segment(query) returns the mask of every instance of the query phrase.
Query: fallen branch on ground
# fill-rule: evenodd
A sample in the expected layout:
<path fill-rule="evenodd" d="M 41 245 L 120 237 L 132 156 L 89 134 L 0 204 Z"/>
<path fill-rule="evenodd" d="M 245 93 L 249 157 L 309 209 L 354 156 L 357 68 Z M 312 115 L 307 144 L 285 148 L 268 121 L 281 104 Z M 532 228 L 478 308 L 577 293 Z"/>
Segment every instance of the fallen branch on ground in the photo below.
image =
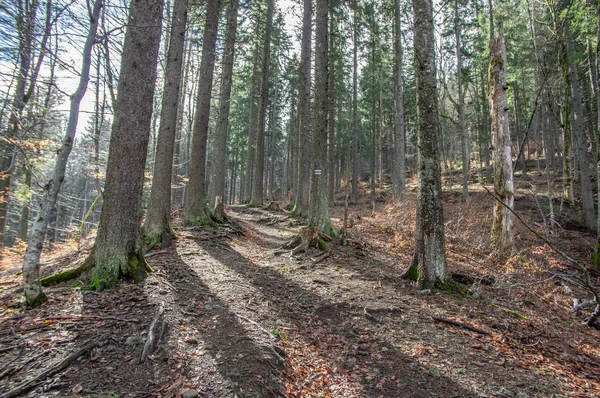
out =
<path fill-rule="evenodd" d="M 443 323 L 449 324 L 455 326 L 475 332 L 484 335 L 490 335 L 492 334 L 484 330 L 473 327 L 464 323 L 452 320 L 434 316 L 431 316 L 433 320 Z"/>
<path fill-rule="evenodd" d="M 85 354 L 94 348 L 100 345 L 100 342 L 94 341 L 85 345 L 80 349 L 72 353 L 58 364 L 44 371 L 33 378 L 22 383 L 18 386 L 0 396 L 0 398 L 11 398 L 16 397 L 30 391 L 45 380 L 47 378 L 53 376 L 66 368 L 79 357 Z"/>

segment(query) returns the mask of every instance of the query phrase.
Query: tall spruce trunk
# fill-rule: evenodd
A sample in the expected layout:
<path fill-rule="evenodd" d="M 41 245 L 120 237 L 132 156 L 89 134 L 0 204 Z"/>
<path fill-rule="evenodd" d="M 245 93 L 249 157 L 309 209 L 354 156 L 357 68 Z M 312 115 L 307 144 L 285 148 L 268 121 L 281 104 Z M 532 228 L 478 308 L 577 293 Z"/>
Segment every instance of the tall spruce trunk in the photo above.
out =
<path fill-rule="evenodd" d="M 223 69 L 221 80 L 219 108 L 218 120 L 217 121 L 212 178 L 211 191 L 209 195 L 209 204 L 213 205 L 217 203 L 216 198 L 225 196 L 225 185 L 227 165 L 227 139 L 229 122 L 230 104 L 232 85 L 233 67 L 235 56 L 235 46 L 237 31 L 238 8 L 239 0 L 229 0 L 229 7 L 227 23 L 227 32 L 225 42 L 224 54 L 222 63 Z M 225 215 L 223 206 L 215 206 L 213 211 L 216 218 L 223 219 Z M 232 175 L 232 185 L 235 184 L 233 173 Z"/>
<path fill-rule="evenodd" d="M 244 173 L 243 198 L 243 203 L 249 203 L 251 199 L 253 184 L 256 156 L 257 124 L 257 113 L 255 97 L 259 70 L 258 67 L 259 64 L 257 60 L 258 56 L 260 42 L 257 39 L 254 51 L 253 73 L 251 77 L 249 98 L 250 102 L 249 108 L 248 139 L 246 157 L 246 168 Z M 256 23 L 256 29 L 260 29 L 260 19 L 258 19 Z"/>
<path fill-rule="evenodd" d="M 311 70 L 310 62 L 311 58 L 311 41 L 312 31 L 311 27 L 312 5 L 312 0 L 303 0 L 303 16 L 301 48 L 299 80 L 299 119 L 298 146 L 299 152 L 298 175 L 298 189 L 295 207 L 295 213 L 304 216 L 308 215 L 309 200 L 310 174 L 310 143 L 311 135 L 310 94 Z"/>
<path fill-rule="evenodd" d="M 220 0 L 207 0 L 206 19 L 203 36 L 202 49 L 202 56 L 198 81 L 198 87 L 197 100 L 194 121 L 190 164 L 188 172 L 188 180 L 184 202 L 184 221 L 186 225 L 200 225 L 213 224 L 212 213 L 207 206 L 207 195 L 205 187 L 206 159 L 211 98 L 215 59 L 218 24 L 220 17 Z"/>
<path fill-rule="evenodd" d="M 459 16 L 459 7 L 458 0 L 455 0 L 454 11 L 455 44 L 457 75 L 458 100 L 458 107 L 459 125 L 461 141 L 462 169 L 462 194 L 461 198 L 462 202 L 467 202 L 469 195 L 468 189 L 469 171 L 469 165 L 470 159 L 468 137 L 465 118 L 465 108 L 463 90 L 461 34 L 461 28 Z"/>
<path fill-rule="evenodd" d="M 358 23 L 359 19 L 358 14 L 358 5 L 356 0 L 353 0 L 353 66 L 352 89 L 352 162 L 352 180 L 350 200 L 351 203 L 357 203 L 358 201 L 359 160 L 358 143 L 358 60 L 357 56 L 358 50 Z"/>
<path fill-rule="evenodd" d="M 188 0 L 174 0 L 174 10 L 170 30 L 161 113 L 154 167 L 152 184 L 149 201 L 148 209 L 143 230 L 144 238 L 147 244 L 152 245 L 160 243 L 164 246 L 170 245 L 172 231 L 170 225 L 171 201 L 171 185 L 173 174 L 174 147 L 176 139 L 177 122 L 179 113 L 180 95 L 187 16 Z"/>
<path fill-rule="evenodd" d="M 331 221 L 329 216 L 328 197 L 326 186 L 326 175 L 324 171 L 327 166 L 328 96 L 328 0 L 316 0 L 315 48 L 315 77 L 314 100 L 315 106 L 314 125 L 312 131 L 312 141 L 309 212 L 309 224 L 317 227 L 326 234 L 331 234 L 332 230 Z"/>
<path fill-rule="evenodd" d="M 53 176 L 44 187 L 44 193 L 40 204 L 40 208 L 34 221 L 29 237 L 23 265 L 23 287 L 27 303 L 31 306 L 37 306 L 46 299 L 39 280 L 39 262 L 45 239 L 51 213 L 56 203 L 60 189 L 65 177 L 65 172 L 69 156 L 73 145 L 78 122 L 80 103 L 87 89 L 90 73 L 92 51 L 96 36 L 100 11 L 103 5 L 103 0 L 95 0 L 90 17 L 90 26 L 83 50 L 83 56 L 82 67 L 78 86 L 71 98 L 69 117 L 65 134 L 62 144 L 57 153 Z"/>
<path fill-rule="evenodd" d="M 326 166 L 328 201 L 330 206 L 334 206 L 335 162 L 335 136 L 336 132 L 335 105 L 336 100 L 335 95 L 335 74 L 337 58 L 337 52 L 336 55 L 331 57 L 328 79 L 328 113 L 327 120 L 328 124 L 327 147 L 327 168 Z M 329 52 L 335 53 L 335 34 L 334 29 L 336 25 L 335 13 L 333 9 L 330 10 L 331 20 L 329 27 Z"/>
<path fill-rule="evenodd" d="M 587 142 L 584 112 L 582 105 L 582 97 L 580 87 L 579 75 L 576 64 L 572 56 L 574 52 L 571 34 L 569 25 L 567 22 L 564 27 L 565 31 L 568 56 L 570 82 L 572 89 L 572 125 L 573 129 L 576 158 L 579 165 L 579 171 L 583 221 L 585 226 L 592 231 L 596 231 L 593 193 L 593 189 L 591 181 L 590 170 L 587 160 Z"/>
<path fill-rule="evenodd" d="M 95 266 L 91 287 L 96 288 L 113 285 L 120 277 L 138 280 L 146 276 L 148 269 L 141 250 L 141 235 L 140 226 L 142 213 L 141 204 L 145 167 L 153 107 L 153 98 L 156 84 L 158 55 L 160 42 L 163 5 L 163 0 L 139 0 L 131 2 L 121 61 L 121 67 L 116 104 L 111 134 L 104 192 L 104 203 L 94 247 L 89 259 Z"/>
<path fill-rule="evenodd" d="M 499 200 L 494 200 L 494 216 L 491 234 L 495 245 L 503 254 L 508 254 L 513 250 L 512 215 L 508 208 L 513 209 L 514 200 L 513 177 L 511 146 L 508 112 L 506 72 L 506 50 L 503 30 L 500 26 L 498 37 L 493 40 L 490 45 L 490 58 L 488 89 L 490 97 L 491 123 L 493 150 L 494 193 Z"/>
<path fill-rule="evenodd" d="M 269 99 L 269 68 L 271 59 L 270 52 L 272 26 L 273 18 L 274 0 L 267 0 L 267 16 L 264 33 L 262 57 L 261 78 L 260 101 L 258 119 L 258 125 L 256 137 L 256 150 L 255 169 L 251 199 L 251 205 L 255 206 L 259 206 L 263 204 L 264 196 L 264 192 L 265 144 L 265 135 L 267 110 Z"/>
<path fill-rule="evenodd" d="M 404 202 L 406 195 L 406 170 L 405 153 L 406 143 L 405 120 L 404 95 L 403 74 L 403 56 L 402 41 L 401 18 L 400 0 L 395 0 L 394 13 L 395 17 L 394 22 L 395 29 L 394 44 L 395 55 L 394 74 L 395 81 L 394 88 L 395 114 L 395 121 L 393 141 L 393 148 L 394 152 L 393 161 L 393 173 L 392 173 L 394 193 Z"/>
<path fill-rule="evenodd" d="M 449 276 L 445 253 L 445 237 L 443 217 L 441 178 L 438 143 L 438 112 L 435 58 L 435 45 L 432 6 L 432 0 L 413 0 L 414 26 L 414 63 L 417 95 L 418 145 L 418 180 L 416 234 L 415 250 L 413 262 L 407 273 L 408 277 L 418 281 L 423 288 L 446 288 Z"/>

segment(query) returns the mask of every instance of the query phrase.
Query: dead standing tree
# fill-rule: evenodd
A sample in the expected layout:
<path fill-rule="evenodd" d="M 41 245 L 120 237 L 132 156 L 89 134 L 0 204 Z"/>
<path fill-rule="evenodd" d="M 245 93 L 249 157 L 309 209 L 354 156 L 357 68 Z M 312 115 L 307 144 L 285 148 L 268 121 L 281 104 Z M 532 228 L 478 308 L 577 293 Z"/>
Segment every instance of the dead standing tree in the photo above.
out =
<path fill-rule="evenodd" d="M 503 253 L 510 253 L 513 248 L 512 223 L 512 213 L 508 210 L 513 208 L 514 200 L 513 177 L 510 134 L 509 127 L 507 93 L 508 85 L 506 79 L 506 51 L 503 28 L 500 27 L 498 36 L 490 44 L 490 58 L 488 89 L 489 90 L 492 127 L 494 187 L 495 195 L 502 200 L 502 203 L 495 202 L 493 224 L 491 234 L 496 247 Z"/>

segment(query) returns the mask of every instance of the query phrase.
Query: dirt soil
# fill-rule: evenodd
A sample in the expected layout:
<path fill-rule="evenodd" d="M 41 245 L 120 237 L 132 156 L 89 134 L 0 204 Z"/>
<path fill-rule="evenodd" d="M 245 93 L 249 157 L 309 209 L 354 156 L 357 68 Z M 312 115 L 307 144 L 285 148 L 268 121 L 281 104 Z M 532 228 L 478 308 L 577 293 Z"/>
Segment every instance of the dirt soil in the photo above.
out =
<path fill-rule="evenodd" d="M 0 394 L 41 373 L 91 341 L 99 344 L 54 376 L 42 379 L 27 396 L 149 397 L 417 397 L 600 397 L 600 331 L 582 325 L 584 314 L 571 314 L 571 298 L 550 271 L 566 270 L 566 262 L 515 221 L 517 251 L 508 259 L 499 257 L 489 245 L 492 200 L 482 191 L 474 191 L 468 204 L 461 204 L 458 191 L 444 194 L 449 267 L 466 288 L 462 293 L 419 291 L 415 285 L 398 277 L 410 262 L 414 236 L 415 198 L 412 192 L 405 203 L 378 196 L 375 213 L 369 209 L 366 195 L 363 203 L 350 207 L 349 246 L 332 245 L 332 255 L 320 263 L 313 261 L 321 253 L 316 247 L 303 256 L 277 255 L 276 250 L 296 235 L 303 222 L 283 212 L 235 206 L 227 208 L 230 225 L 209 229 L 177 227 L 173 248 L 151 250 L 147 260 L 155 271 L 143 284 L 123 283 L 114 289 L 92 293 L 73 280 L 47 289 L 48 301 L 38 309 L 26 309 L 14 290 L 20 282 L 19 263 L 7 264 L 0 275 Z M 595 237 L 572 222 L 559 220 L 550 237 L 572 256 L 588 260 Z M 157 350 L 141 361 L 140 355 L 149 326 L 161 305 L 165 307 L 165 330 Z M 71 248 L 46 258 L 43 274 L 77 265 L 88 252 Z M 541 229 L 542 217 L 530 190 L 523 188 L 515 207 L 529 222 Z M 434 320 L 432 316 L 460 322 L 489 334 L 483 334 Z M 341 196 L 332 212 L 334 223 L 340 227 L 343 208 Z"/>

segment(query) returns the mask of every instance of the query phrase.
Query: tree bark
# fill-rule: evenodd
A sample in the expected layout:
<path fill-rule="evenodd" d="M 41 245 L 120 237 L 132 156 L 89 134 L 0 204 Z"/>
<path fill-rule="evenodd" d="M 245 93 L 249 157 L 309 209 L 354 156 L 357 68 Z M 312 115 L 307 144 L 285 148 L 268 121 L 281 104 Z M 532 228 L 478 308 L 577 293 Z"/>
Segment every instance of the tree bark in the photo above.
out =
<path fill-rule="evenodd" d="M 51 214 L 57 200 L 60 189 L 65 177 L 66 166 L 73 145 L 78 122 L 80 103 L 87 89 L 90 73 L 92 50 L 95 40 L 100 12 L 103 5 L 103 0 L 95 0 L 90 18 L 90 26 L 83 50 L 83 58 L 79 84 L 71 99 L 69 118 L 62 145 L 58 151 L 53 176 L 46 184 L 38 213 L 34 221 L 31 233 L 29 237 L 23 265 L 23 286 L 26 300 L 29 306 L 37 306 L 46 299 L 39 280 L 39 262 Z"/>
<path fill-rule="evenodd" d="M 180 99 L 180 94 L 187 16 L 188 0 L 175 0 L 169 39 L 161 113 L 153 175 L 152 185 L 150 195 L 148 209 L 143 229 L 144 238 L 147 244 L 151 246 L 161 243 L 166 247 L 170 244 L 172 232 L 170 225 L 171 201 L 171 185 L 173 174 L 173 162 L 177 123 Z"/>
<path fill-rule="evenodd" d="M 317 227 L 326 234 L 331 235 L 332 227 L 329 213 L 326 175 L 324 171 L 327 166 L 328 100 L 328 12 L 328 0 L 316 0 L 315 48 L 315 65 L 314 112 L 314 125 L 312 131 L 312 143 L 309 212 L 309 225 Z"/>
<path fill-rule="evenodd" d="M 114 285 L 120 277 L 138 280 L 146 276 L 148 267 L 141 252 L 141 202 L 145 167 L 153 107 L 153 99 L 157 74 L 157 64 L 160 41 L 163 6 L 163 0 L 138 0 L 131 2 L 127 28 L 125 36 L 116 104 L 110 142 L 104 194 L 104 204 L 100 219 L 96 241 L 88 262 L 96 265 L 90 287 L 97 288 Z"/>
<path fill-rule="evenodd" d="M 568 56 L 569 79 L 572 89 L 572 115 L 567 115 L 567 117 L 573 116 L 572 125 L 573 129 L 576 158 L 579 165 L 579 170 L 581 193 L 583 223 L 591 232 L 596 230 L 593 194 L 593 188 L 591 182 L 590 169 L 587 160 L 587 142 L 584 113 L 582 106 L 582 97 L 580 88 L 579 75 L 576 64 L 572 56 L 574 52 L 569 23 L 567 22 L 564 27 L 566 37 L 565 37 Z M 566 80 L 564 84 L 570 84 Z"/>
<path fill-rule="evenodd" d="M 19 40 L 18 54 L 19 58 L 19 64 L 17 70 L 16 83 L 8 120 L 8 127 L 5 133 L 7 138 L 0 140 L 0 249 L 3 249 L 3 245 L 6 227 L 6 222 L 12 171 L 14 165 L 17 149 L 13 140 L 18 139 L 23 127 L 23 111 L 29 99 L 26 95 L 29 76 L 31 72 L 31 67 L 34 44 L 34 32 L 39 0 L 26 0 L 24 6 L 19 7 L 16 23 Z"/>
<path fill-rule="evenodd" d="M 336 25 L 335 13 L 332 7 L 329 11 L 331 18 L 331 22 L 329 25 L 329 53 L 334 54 L 330 58 L 330 65 L 328 77 L 328 113 L 327 120 L 328 124 L 327 147 L 327 189 L 329 206 L 333 206 L 334 202 L 335 167 L 335 138 L 336 130 L 335 107 L 336 100 L 335 95 L 335 74 L 338 57 L 336 50 L 335 34 L 334 29 Z"/>
<path fill-rule="evenodd" d="M 395 121 L 393 146 L 394 150 L 393 165 L 393 186 L 394 192 L 404 202 L 406 195 L 406 172 L 405 151 L 406 143 L 405 120 L 404 97 L 403 72 L 403 58 L 401 17 L 400 0 L 395 0 L 394 8 L 395 20 L 395 32 L 394 43 L 395 55 L 394 74 L 395 80 L 394 89 L 395 111 Z"/>
<path fill-rule="evenodd" d="M 469 195 L 468 189 L 469 171 L 469 165 L 470 159 L 469 150 L 468 135 L 466 127 L 464 104 L 462 68 L 461 29 L 459 14 L 459 7 L 458 0 L 455 0 L 454 20 L 456 53 L 456 57 L 458 98 L 458 106 L 459 126 L 461 141 L 462 169 L 462 194 L 461 198 L 462 202 L 467 202 Z"/>
<path fill-rule="evenodd" d="M 490 97 L 490 103 L 492 127 L 493 151 L 494 191 L 500 201 L 494 201 L 494 219 L 492 229 L 492 238 L 496 246 L 501 252 L 508 254 L 513 248 L 512 223 L 512 215 L 508 208 L 512 209 L 514 201 L 513 178 L 511 146 L 508 113 L 507 91 L 508 87 L 506 80 L 506 52 L 503 29 L 499 28 L 499 36 L 490 44 L 490 58 L 488 89 Z"/>
<path fill-rule="evenodd" d="M 238 8 L 239 0 L 229 0 L 229 7 L 227 23 L 227 33 L 225 41 L 224 55 L 222 63 L 223 69 L 221 80 L 219 110 L 216 131 L 213 168 L 212 169 L 212 177 L 211 192 L 209 196 L 209 203 L 214 204 L 218 196 L 225 197 L 225 184 L 227 165 L 227 139 L 229 123 L 230 101 L 232 85 L 233 67 L 235 56 L 235 46 L 237 31 Z M 215 217 L 222 220 L 225 216 L 223 207 L 217 209 L 216 206 L 213 210 Z M 234 184 L 232 174 L 232 185 Z"/>
<path fill-rule="evenodd" d="M 271 57 L 270 50 L 273 15 L 274 4 L 274 0 L 267 0 L 267 16 L 264 33 L 262 57 L 261 78 L 260 103 L 259 107 L 257 136 L 256 143 L 256 149 L 255 170 L 251 200 L 251 205 L 255 206 L 259 206 L 263 204 L 264 196 L 264 171 L 265 161 L 264 157 L 265 151 L 265 136 L 267 109 L 269 98 L 269 70 Z"/>
<path fill-rule="evenodd" d="M 417 94 L 418 144 L 418 180 L 416 234 L 414 261 L 406 275 L 418 281 L 423 288 L 445 288 L 449 277 L 445 253 L 445 234 L 444 230 L 442 196 L 438 141 L 438 113 L 435 60 L 435 44 L 432 5 L 432 0 L 413 0 L 414 24 L 414 62 Z"/>
<path fill-rule="evenodd" d="M 257 123 L 256 116 L 257 112 L 255 100 L 258 75 L 258 65 L 259 40 L 257 40 L 254 52 L 253 70 L 250 83 L 251 85 L 249 96 L 250 103 L 249 108 L 248 137 L 246 157 L 246 166 L 244 174 L 243 197 L 243 202 L 248 203 L 251 201 L 256 157 Z M 256 29 L 260 29 L 260 19 L 258 19 L 256 23 Z"/>
<path fill-rule="evenodd" d="M 298 176 L 298 191 L 295 209 L 295 213 L 303 216 L 307 215 L 309 204 L 310 168 L 310 141 L 311 137 L 310 114 L 310 93 L 311 71 L 310 61 L 311 59 L 311 41 L 312 31 L 311 27 L 312 5 L 312 0 L 303 0 L 303 19 L 301 49 L 299 80 L 299 120 L 298 145 L 299 153 Z"/>
<path fill-rule="evenodd" d="M 358 13 L 358 5 L 356 0 L 353 0 L 353 67 L 352 90 L 352 105 L 353 109 L 352 114 L 352 130 L 353 134 L 352 145 L 352 184 L 351 188 L 350 202 L 354 204 L 358 202 L 358 191 L 359 169 L 358 136 L 358 61 L 357 57 L 358 49 L 358 26 L 359 22 Z"/>
<path fill-rule="evenodd" d="M 597 239 L 594 257 L 594 264 L 598 267 L 600 267 L 600 0 L 598 0 L 597 7 L 597 35 L 596 58 L 596 79 L 595 86 L 597 111 L 596 136 L 597 143 L 596 148 L 597 148 L 596 159 L 596 175 L 598 192 L 597 199 L 597 218 L 596 222 L 597 230 Z"/>
<path fill-rule="evenodd" d="M 212 214 L 208 207 L 205 185 L 206 159 L 211 96 L 214 71 L 216 42 L 218 29 L 220 0 L 207 0 L 206 19 L 204 30 L 202 46 L 202 57 L 198 82 L 198 90 L 196 107 L 193 130 L 191 156 L 184 205 L 184 221 L 186 225 L 199 225 L 212 224 Z"/>

